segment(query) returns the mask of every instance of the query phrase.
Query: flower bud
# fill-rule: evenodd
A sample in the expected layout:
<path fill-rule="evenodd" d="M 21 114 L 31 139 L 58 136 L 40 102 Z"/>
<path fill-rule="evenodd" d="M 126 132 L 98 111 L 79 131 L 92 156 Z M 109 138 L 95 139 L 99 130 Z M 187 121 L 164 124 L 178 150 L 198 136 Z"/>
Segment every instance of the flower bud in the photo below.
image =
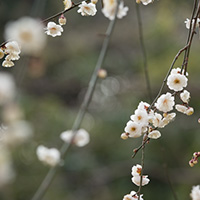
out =
<path fill-rule="evenodd" d="M 58 21 L 60 25 L 65 25 L 67 20 L 66 19 L 64 15 L 62 14 L 59 18 L 59 19 Z"/>
<path fill-rule="evenodd" d="M 191 107 L 189 107 L 186 111 L 186 115 L 190 116 L 191 115 L 194 113 L 194 109 Z"/>
<path fill-rule="evenodd" d="M 107 76 L 107 71 L 104 69 L 100 69 L 98 72 L 98 77 L 102 79 L 106 78 Z"/>
<path fill-rule="evenodd" d="M 194 165 L 193 161 L 191 159 L 189 162 L 190 167 L 193 167 Z"/>
<path fill-rule="evenodd" d="M 122 133 L 121 136 L 122 139 L 124 140 L 128 139 L 128 133 Z"/>

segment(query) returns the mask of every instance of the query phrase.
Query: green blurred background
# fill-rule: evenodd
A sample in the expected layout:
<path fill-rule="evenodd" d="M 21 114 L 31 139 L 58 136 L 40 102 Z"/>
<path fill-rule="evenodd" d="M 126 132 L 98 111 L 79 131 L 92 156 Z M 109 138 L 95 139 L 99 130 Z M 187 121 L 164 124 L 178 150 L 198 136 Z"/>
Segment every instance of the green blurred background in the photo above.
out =
<path fill-rule="evenodd" d="M 107 200 L 122 199 L 125 194 L 138 189 L 131 181 L 131 167 L 135 164 L 140 163 L 140 152 L 133 160 L 131 157 L 133 149 L 140 145 L 142 138 L 123 140 L 119 138 L 127 122 L 141 100 L 149 102 L 146 90 L 143 66 L 143 59 L 140 46 L 136 13 L 134 0 L 129 1 L 125 0 L 125 5 L 129 6 L 128 16 L 117 21 L 103 68 L 107 69 L 108 75 L 107 79 L 99 80 L 90 106 L 81 126 L 91 134 L 91 142 L 84 148 L 72 147 L 68 153 L 63 166 L 59 171 L 53 183 L 44 198 L 46 200 L 73 200 L 77 199 L 86 200 Z M 1 70 L 13 74 L 17 81 L 19 88 L 18 100 L 25 113 L 26 118 L 34 128 L 34 136 L 32 140 L 12 151 L 16 175 L 15 180 L 1 190 L 0 199 L 4 200 L 20 200 L 31 199 L 49 169 L 38 161 L 35 152 L 38 145 L 43 144 L 49 147 L 60 147 L 62 143 L 59 137 L 60 133 L 71 128 L 83 98 L 100 51 L 103 40 L 102 34 L 105 33 L 109 20 L 105 18 L 101 12 L 101 5 L 99 1 L 97 15 L 93 17 L 83 17 L 74 9 L 66 14 L 67 24 L 61 37 L 48 37 L 48 44 L 40 57 L 22 57 L 13 69 L 1 68 Z M 189 84 L 187 88 L 191 93 L 190 105 L 196 110 L 193 116 L 188 116 L 178 113 L 175 121 L 162 130 L 162 137 L 158 140 L 149 142 L 145 149 L 145 168 L 144 173 L 149 175 L 150 184 L 144 187 L 142 191 L 145 200 L 160 199 L 168 200 L 173 198 L 168 179 L 172 182 L 173 187 L 179 199 L 189 199 L 189 194 L 192 186 L 200 183 L 200 173 L 198 164 L 192 169 L 188 164 L 194 151 L 200 151 L 200 137 L 198 120 L 200 111 L 199 104 L 200 92 L 199 65 L 200 61 L 199 32 L 197 32 L 191 51 L 188 70 L 189 74 Z M 178 51 L 185 45 L 188 31 L 185 27 L 184 20 L 190 17 L 193 1 L 179 0 L 157 0 L 152 4 L 145 6 L 140 5 L 143 24 L 145 41 L 148 59 L 149 72 L 153 96 L 155 97 L 174 57 Z M 32 16 L 44 19 L 62 10 L 63 8 L 62 0 L 0 0 L 0 41 L 4 41 L 3 33 L 5 24 L 10 20 L 15 20 L 23 16 Z M 180 67 L 182 57 L 175 67 Z M 165 88 L 165 92 L 169 90 Z"/>

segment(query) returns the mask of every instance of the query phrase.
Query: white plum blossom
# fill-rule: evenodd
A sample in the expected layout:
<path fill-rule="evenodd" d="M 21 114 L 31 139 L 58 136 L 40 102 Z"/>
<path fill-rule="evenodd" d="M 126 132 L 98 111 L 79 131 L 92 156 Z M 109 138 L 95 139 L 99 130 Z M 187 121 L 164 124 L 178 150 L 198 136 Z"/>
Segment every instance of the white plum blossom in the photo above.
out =
<path fill-rule="evenodd" d="M 141 136 L 142 134 L 142 126 L 139 124 L 130 120 L 131 121 L 128 121 L 126 126 L 124 130 L 126 133 L 129 133 L 129 137 L 131 137 L 136 138 Z"/>
<path fill-rule="evenodd" d="M 143 5 L 148 5 L 149 3 L 153 3 L 154 0 L 139 0 L 140 3 L 141 1 Z"/>
<path fill-rule="evenodd" d="M 104 15 L 106 17 L 111 20 L 114 20 L 117 7 L 117 0 L 103 0 L 103 7 L 102 12 Z M 129 8 L 124 6 L 124 2 L 122 1 L 121 1 L 118 8 L 117 18 L 121 19 L 122 18 L 127 15 L 127 13 L 129 9 Z"/>
<path fill-rule="evenodd" d="M 45 164 L 50 165 L 52 167 L 58 165 L 60 162 L 60 152 L 55 148 L 48 148 L 44 146 L 41 145 L 37 147 L 36 153 L 39 160 Z"/>
<path fill-rule="evenodd" d="M 58 25 L 54 22 L 48 22 L 47 27 L 45 29 L 46 31 L 44 32 L 48 35 L 51 35 L 52 37 L 61 36 L 61 32 L 63 32 L 63 28 L 59 25 Z"/>
<path fill-rule="evenodd" d="M 117 18 L 121 19 L 122 18 L 127 15 L 127 13 L 129 9 L 127 6 L 125 8 L 124 3 L 122 0 L 119 5 L 117 16 Z"/>
<path fill-rule="evenodd" d="M 65 9 L 65 10 L 69 9 L 72 5 L 72 1 L 70 0 L 65 0 L 63 1 Z"/>
<path fill-rule="evenodd" d="M 177 104 L 176 103 L 175 108 L 176 110 L 182 113 L 186 114 L 187 109 L 188 109 L 185 105 Z"/>
<path fill-rule="evenodd" d="M 81 13 L 82 16 L 93 16 L 95 15 L 97 11 L 96 6 L 94 3 L 87 3 L 84 1 L 78 6 L 79 8 L 80 9 L 76 12 Z"/>
<path fill-rule="evenodd" d="M 7 148 L 5 148 L 2 144 L 0 147 L 0 153 L 1 151 L 0 156 L 0 188 L 1 188 L 12 181 L 13 180 L 15 176 L 15 172 L 14 172 L 11 159 L 10 154 Z"/>
<path fill-rule="evenodd" d="M 133 176 L 132 179 L 132 181 L 135 185 L 140 186 L 140 184 L 141 176 Z M 142 177 L 142 186 L 147 185 L 148 184 L 150 180 L 147 175 L 143 176 Z"/>
<path fill-rule="evenodd" d="M 83 129 L 79 129 L 76 133 L 72 133 L 74 132 L 71 130 L 66 131 L 61 133 L 60 137 L 64 142 L 69 143 L 70 143 L 73 138 L 73 143 L 79 147 L 82 147 L 88 144 L 90 140 L 90 136 L 88 132 L 87 131 Z"/>
<path fill-rule="evenodd" d="M 155 104 L 156 108 L 161 111 L 164 112 L 168 112 L 172 110 L 175 103 L 174 101 L 174 97 L 170 94 L 172 93 L 168 93 L 167 91 L 167 93 L 162 95 L 158 98 L 156 103 Z"/>
<path fill-rule="evenodd" d="M 130 194 L 125 195 L 123 198 L 123 200 L 138 200 L 139 198 L 139 197 L 135 191 L 131 191 Z M 145 200 L 143 198 L 143 194 L 140 195 L 140 200 Z"/>
<path fill-rule="evenodd" d="M 2 64 L 3 67 L 10 67 L 14 66 L 14 62 L 13 62 L 10 60 L 4 60 Z"/>
<path fill-rule="evenodd" d="M 150 106 L 148 103 L 141 101 L 138 106 L 137 108 L 139 109 L 143 109 L 147 110 Z"/>
<path fill-rule="evenodd" d="M 2 105 L 11 101 L 12 101 L 15 96 L 16 93 L 15 82 L 13 78 L 10 74 L 3 72 L 1 72 L 0 75 L 0 105 Z"/>
<path fill-rule="evenodd" d="M 187 18 L 184 22 L 186 26 L 187 29 L 190 29 L 190 26 L 191 20 Z M 200 18 L 197 18 L 196 24 L 196 28 L 199 27 L 200 19 Z M 192 28 L 193 28 L 195 20 L 194 18 L 192 21 Z"/>
<path fill-rule="evenodd" d="M 13 42 L 9 42 L 5 44 L 6 50 L 5 48 L 5 53 L 8 54 L 19 54 L 21 51 L 19 46 L 17 42 L 15 41 L 11 41 Z"/>
<path fill-rule="evenodd" d="M 133 166 L 131 172 L 132 176 L 140 176 L 141 175 L 142 167 L 141 165 L 137 164 Z"/>
<path fill-rule="evenodd" d="M 152 121 L 153 126 L 157 128 L 158 127 L 160 127 L 162 122 L 162 115 L 158 113 L 156 113 L 155 112 L 154 117 Z"/>
<path fill-rule="evenodd" d="M 161 133 L 157 130 L 152 130 L 154 131 L 151 131 L 148 135 L 149 138 L 153 139 L 157 139 L 161 137 Z"/>
<path fill-rule="evenodd" d="M 188 76 L 188 72 L 186 72 L 186 75 L 185 72 L 184 68 L 182 71 L 181 68 L 177 67 L 179 68 L 174 68 L 172 69 L 170 74 L 184 74 L 187 76 Z"/>
<path fill-rule="evenodd" d="M 31 138 L 33 134 L 33 131 L 29 123 L 25 121 L 20 120 L 18 121 L 13 122 L 7 127 L 6 128 L 5 133 L 3 137 L 3 141 L 5 145 L 10 146 L 16 146 L 21 144 L 25 142 Z"/>
<path fill-rule="evenodd" d="M 190 98 L 190 92 L 189 92 L 186 90 L 184 90 L 181 94 L 180 92 L 180 96 L 181 100 L 185 103 L 188 103 Z"/>
<path fill-rule="evenodd" d="M 175 91 L 179 91 L 183 90 L 183 88 L 187 86 L 187 82 L 188 80 L 186 76 L 181 74 L 177 74 L 179 73 L 175 74 L 170 74 L 167 79 L 167 84 L 169 88 L 170 89 Z"/>
<path fill-rule="evenodd" d="M 196 185 L 198 186 L 193 186 L 192 189 L 191 193 L 190 194 L 190 195 L 192 199 L 193 200 L 200 200 L 200 185 Z"/>
<path fill-rule="evenodd" d="M 138 123 L 142 126 L 147 126 L 148 124 L 148 118 L 149 120 L 148 116 L 147 111 L 143 109 L 137 109 L 136 111 L 135 109 L 135 114 L 133 115 L 131 115 L 131 120 L 132 120 L 137 123 Z"/>
<path fill-rule="evenodd" d="M 176 115 L 176 113 L 165 113 L 164 112 L 165 116 L 162 120 L 162 122 L 161 122 L 159 127 L 162 128 L 163 128 L 167 125 L 172 121 L 175 119 Z"/>
<path fill-rule="evenodd" d="M 23 17 L 14 22 L 11 22 L 6 25 L 5 32 L 5 39 L 8 40 L 13 39 L 11 40 L 16 40 L 19 44 L 22 50 L 23 55 L 24 54 L 35 55 L 39 55 L 43 49 L 46 43 L 46 35 L 43 33 L 44 27 L 40 20 L 29 17 Z"/>

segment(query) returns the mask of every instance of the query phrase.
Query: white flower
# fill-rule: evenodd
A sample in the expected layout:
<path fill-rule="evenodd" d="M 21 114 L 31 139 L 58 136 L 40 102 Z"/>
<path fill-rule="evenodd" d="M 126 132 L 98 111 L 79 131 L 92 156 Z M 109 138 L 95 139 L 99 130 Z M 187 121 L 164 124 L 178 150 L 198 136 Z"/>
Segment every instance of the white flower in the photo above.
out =
<path fill-rule="evenodd" d="M 190 98 L 190 92 L 189 92 L 186 90 L 184 90 L 180 95 L 181 100 L 185 103 L 188 103 Z"/>
<path fill-rule="evenodd" d="M 170 94 L 172 93 L 168 93 L 164 94 L 160 96 L 155 104 L 156 108 L 161 111 L 164 112 L 168 112 L 172 110 L 175 103 L 174 101 L 174 97 Z"/>
<path fill-rule="evenodd" d="M 117 7 L 117 0 L 103 0 L 103 6 L 102 13 L 103 13 L 105 17 L 109 18 L 110 20 L 114 20 Z M 117 18 L 121 19 L 122 18 L 127 15 L 127 13 L 129 9 L 128 7 L 124 7 L 124 3 L 125 2 L 121 1 L 118 8 Z"/>
<path fill-rule="evenodd" d="M 192 199 L 193 200 L 200 200 L 200 185 L 196 185 L 198 186 L 193 186 L 192 189 L 191 193 L 190 194 L 190 195 Z"/>
<path fill-rule="evenodd" d="M 18 54 L 12 53 L 8 55 L 5 57 L 6 62 L 7 61 L 16 60 L 19 60 L 20 56 Z"/>
<path fill-rule="evenodd" d="M 57 165 L 58 163 L 59 165 L 60 159 L 60 152 L 55 148 L 47 148 L 44 146 L 41 145 L 37 147 L 36 153 L 38 157 L 39 160 L 48 165 L 52 166 L 52 167 Z"/>
<path fill-rule="evenodd" d="M 141 175 L 142 167 L 141 165 L 137 164 L 138 165 L 134 165 L 132 168 L 132 173 L 131 171 L 132 176 L 140 176 Z"/>
<path fill-rule="evenodd" d="M 188 108 L 186 106 L 178 104 L 176 104 L 175 107 L 176 110 L 180 112 L 185 114 Z"/>
<path fill-rule="evenodd" d="M 181 72 L 181 68 L 177 67 L 179 68 L 174 68 L 172 69 L 170 74 L 179 74 L 184 74 L 185 72 L 186 71 L 182 70 L 182 73 Z M 186 72 L 186 77 L 187 75 L 188 77 L 188 72 Z"/>
<path fill-rule="evenodd" d="M 156 127 L 160 127 L 160 126 L 162 122 L 162 115 L 158 114 L 160 113 L 156 113 L 155 112 L 154 117 L 152 120 L 153 126 Z"/>
<path fill-rule="evenodd" d="M 4 56 L 4 53 L 2 49 L 0 47 L 0 58 L 1 60 Z"/>
<path fill-rule="evenodd" d="M 179 91 L 183 90 L 183 88 L 187 86 L 187 82 L 188 80 L 186 76 L 181 74 L 170 74 L 167 79 L 167 84 L 170 89 L 175 91 Z"/>
<path fill-rule="evenodd" d="M 126 133 L 129 133 L 129 137 L 131 137 L 136 138 L 141 136 L 142 134 L 142 129 L 141 125 L 130 120 L 131 121 L 128 121 L 126 126 L 124 130 Z"/>
<path fill-rule="evenodd" d="M 35 19 L 30 17 L 23 17 L 14 22 L 11 22 L 6 25 L 5 34 L 5 39 L 7 40 L 12 39 L 17 41 L 22 49 L 22 53 L 32 55 L 39 55 L 43 49 L 46 43 L 46 37 L 44 33 L 43 34 L 44 27 L 40 20 Z"/>
<path fill-rule="evenodd" d="M 187 18 L 184 22 L 186 26 L 187 29 L 191 28 L 190 27 L 191 20 Z M 199 25 L 200 20 L 198 17 L 196 23 L 196 28 L 200 26 Z M 192 30 L 194 25 L 195 20 L 193 18 L 192 23 Z"/>
<path fill-rule="evenodd" d="M 79 8 L 80 9 L 76 12 L 81 13 L 82 16 L 94 16 L 96 13 L 97 12 L 96 5 L 92 3 L 87 3 L 84 1 L 78 6 Z"/>
<path fill-rule="evenodd" d="M 3 67 L 10 67 L 14 66 L 14 63 L 10 60 L 4 60 L 2 64 Z"/>
<path fill-rule="evenodd" d="M 109 18 L 110 20 L 114 20 L 115 16 L 115 12 L 117 7 L 117 1 L 115 0 L 103 0 L 103 6 L 102 13 L 103 13 L 105 17 Z"/>
<path fill-rule="evenodd" d="M 128 7 L 124 7 L 124 3 L 122 0 L 119 5 L 117 16 L 117 18 L 121 19 L 122 18 L 127 15 L 127 13 L 129 9 Z"/>
<path fill-rule="evenodd" d="M 137 108 L 140 109 L 145 109 L 147 112 L 147 108 L 148 109 L 150 105 L 148 103 L 141 101 L 138 106 Z"/>
<path fill-rule="evenodd" d="M 1 151 L 0 156 L 0 186 L 1 188 L 12 181 L 15 176 L 14 170 L 13 170 L 11 158 L 9 153 L 7 149 L 1 145 L 0 148 L 0 153 Z"/>
<path fill-rule="evenodd" d="M 7 103 L 10 101 L 12 101 L 15 96 L 15 92 L 16 88 L 15 87 L 15 83 L 13 78 L 10 74 L 2 72 L 0 74 L 0 105 Z"/>
<path fill-rule="evenodd" d="M 65 10 L 69 9 L 72 5 L 72 1 L 70 0 L 65 0 L 63 1 L 65 8 Z"/>
<path fill-rule="evenodd" d="M 161 133 L 157 130 L 152 130 L 154 131 L 151 131 L 148 135 L 149 138 L 154 139 L 159 139 L 157 138 L 161 137 Z"/>
<path fill-rule="evenodd" d="M 140 186 L 140 184 L 141 176 L 133 176 L 132 179 L 132 181 L 135 185 Z M 149 183 L 150 179 L 146 178 L 149 176 L 145 175 L 147 176 L 143 176 L 142 179 L 142 186 L 147 185 Z"/>
<path fill-rule="evenodd" d="M 21 52 L 20 49 L 20 48 L 17 42 L 15 41 L 11 41 L 13 42 L 9 42 L 5 44 L 6 50 L 5 48 L 5 53 L 10 54 L 19 54 Z"/>
<path fill-rule="evenodd" d="M 138 200 L 139 198 L 136 192 L 135 191 L 131 191 L 131 193 L 124 196 L 123 199 L 124 200 Z M 140 195 L 140 200 L 145 200 L 142 198 L 143 194 Z"/>
<path fill-rule="evenodd" d="M 148 5 L 149 3 L 153 3 L 154 0 L 139 0 L 141 1 L 143 5 Z"/>
<path fill-rule="evenodd" d="M 147 126 L 148 124 L 148 118 L 149 120 L 148 115 L 146 111 L 147 110 L 142 109 L 144 110 L 140 109 L 136 109 L 138 110 L 135 110 L 135 114 L 133 115 L 131 115 L 131 119 L 135 122 L 141 124 L 141 126 Z"/>
<path fill-rule="evenodd" d="M 90 138 L 89 134 L 86 130 L 82 129 L 80 129 L 75 133 L 72 132 L 74 131 L 68 130 L 70 131 L 66 131 L 62 133 L 61 133 L 60 137 L 64 142 L 68 143 L 72 142 L 71 141 L 73 137 L 73 143 L 79 147 L 82 147 L 88 144 L 90 140 Z M 75 134 L 75 136 L 73 135 Z"/>
<path fill-rule="evenodd" d="M 165 116 L 162 120 L 159 126 L 161 128 L 163 128 L 167 125 L 172 121 L 173 121 L 176 116 L 176 113 L 165 113 L 164 112 Z"/>
<path fill-rule="evenodd" d="M 29 123 L 25 121 L 23 121 L 19 120 L 21 121 L 16 121 L 12 123 L 6 128 L 5 133 L 3 139 L 3 143 L 10 146 L 15 146 L 25 142 L 31 137 L 32 137 L 33 133 L 32 129 Z"/>
<path fill-rule="evenodd" d="M 55 24 L 57 23 L 52 22 L 48 22 L 47 27 L 45 29 L 46 31 L 44 32 L 48 35 L 51 35 L 52 37 L 61 36 L 61 32 L 63 32 L 63 28 L 59 25 Z"/>

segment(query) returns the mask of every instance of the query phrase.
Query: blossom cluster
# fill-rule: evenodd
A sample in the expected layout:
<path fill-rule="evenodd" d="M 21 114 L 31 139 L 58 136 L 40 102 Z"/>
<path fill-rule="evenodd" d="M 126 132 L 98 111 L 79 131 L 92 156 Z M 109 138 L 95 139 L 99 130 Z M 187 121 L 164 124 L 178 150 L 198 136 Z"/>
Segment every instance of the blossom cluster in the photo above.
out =
<path fill-rule="evenodd" d="M 4 57 L 4 55 L 6 55 L 5 59 L 2 64 L 2 66 L 6 67 L 10 67 L 14 66 L 14 62 L 12 61 L 17 60 L 19 60 L 20 56 L 19 55 L 21 52 L 19 45 L 16 41 L 10 41 L 12 42 L 7 42 L 5 45 L 0 48 L 0 59 Z"/>
<path fill-rule="evenodd" d="M 186 26 L 187 29 L 190 29 L 190 25 L 192 20 L 192 24 L 191 26 L 192 30 L 195 22 L 195 19 L 190 20 L 190 19 L 187 18 L 184 22 Z M 200 18 L 197 18 L 196 23 L 196 28 L 199 27 L 200 19 Z"/>
<path fill-rule="evenodd" d="M 174 68 L 171 72 L 167 79 L 167 83 L 168 87 L 176 93 L 180 92 L 180 99 L 182 102 L 182 104 L 175 104 L 175 99 L 174 95 L 169 92 L 163 94 L 158 98 L 156 103 L 152 106 L 145 102 L 140 102 L 138 106 L 133 115 L 130 116 L 131 121 L 130 119 L 127 123 L 124 129 L 125 133 L 122 133 L 121 138 L 126 139 L 129 137 L 136 138 L 142 136 L 143 134 L 147 134 L 149 138 L 158 139 L 162 134 L 156 129 L 163 128 L 172 121 L 176 117 L 176 113 L 172 112 L 168 113 L 173 110 L 174 106 L 176 110 L 190 116 L 192 113 L 193 115 L 194 109 L 188 105 L 190 97 L 190 93 L 186 90 L 182 91 L 187 85 L 188 80 L 187 75 L 189 74 L 184 75 L 180 68 Z M 162 115 L 158 112 L 163 112 Z M 153 107 L 154 109 L 150 108 Z"/>
<path fill-rule="evenodd" d="M 37 148 L 36 153 L 39 160 L 45 164 L 50 166 L 53 167 L 57 165 L 61 162 L 61 154 L 59 150 L 55 148 L 48 148 L 42 145 L 39 145 Z M 89 134 L 86 130 L 82 129 L 80 129 L 75 132 L 75 133 L 71 130 L 66 131 L 61 133 L 60 136 L 61 139 L 66 143 L 72 143 L 79 147 L 82 147 L 88 144 L 90 140 L 90 138 Z"/>

